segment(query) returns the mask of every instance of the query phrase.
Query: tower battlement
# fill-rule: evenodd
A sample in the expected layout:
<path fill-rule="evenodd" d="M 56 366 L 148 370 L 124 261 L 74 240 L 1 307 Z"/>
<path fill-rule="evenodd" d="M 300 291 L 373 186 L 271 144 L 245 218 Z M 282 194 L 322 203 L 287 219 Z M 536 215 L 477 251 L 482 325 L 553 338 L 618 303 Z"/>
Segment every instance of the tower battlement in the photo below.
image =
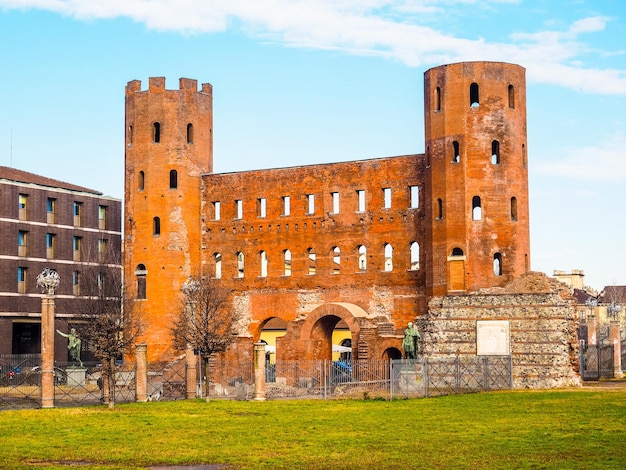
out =
<path fill-rule="evenodd" d="M 126 88 L 126 95 L 135 93 L 149 91 L 147 92 L 156 93 L 171 91 L 198 92 L 211 95 L 212 91 L 212 85 L 209 83 L 203 83 L 198 91 L 198 82 L 196 79 L 182 78 L 179 79 L 179 90 L 166 90 L 166 77 L 149 77 L 147 90 L 141 90 L 141 80 L 133 80 L 128 82 Z"/>

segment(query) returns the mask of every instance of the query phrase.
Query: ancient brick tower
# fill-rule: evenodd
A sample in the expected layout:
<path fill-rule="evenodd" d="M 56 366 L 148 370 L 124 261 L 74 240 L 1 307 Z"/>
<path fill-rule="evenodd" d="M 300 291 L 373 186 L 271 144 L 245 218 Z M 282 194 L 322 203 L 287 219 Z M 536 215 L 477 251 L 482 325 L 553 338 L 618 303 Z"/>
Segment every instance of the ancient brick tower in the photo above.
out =
<path fill-rule="evenodd" d="M 212 171 L 212 87 L 208 84 L 203 84 L 200 92 L 196 80 L 180 79 L 179 90 L 165 90 L 165 78 L 150 78 L 148 90 L 142 92 L 140 80 L 127 83 L 125 113 L 126 118 L 124 263 L 127 298 L 132 299 L 132 307 L 141 310 L 151 359 L 162 357 L 170 349 L 172 319 L 180 309 L 178 294 L 185 279 L 191 275 L 198 276 L 200 265 L 201 219 L 201 173 Z"/>
<path fill-rule="evenodd" d="M 530 241 L 529 236 L 525 71 L 523 67 L 513 64 L 489 62 L 468 62 L 441 66 L 428 70 L 425 74 L 425 152 L 426 178 L 425 182 L 427 221 L 430 225 L 424 250 L 429 267 L 426 277 L 426 292 L 429 297 L 450 292 L 468 292 L 487 287 L 502 286 L 515 277 L 529 270 Z"/>

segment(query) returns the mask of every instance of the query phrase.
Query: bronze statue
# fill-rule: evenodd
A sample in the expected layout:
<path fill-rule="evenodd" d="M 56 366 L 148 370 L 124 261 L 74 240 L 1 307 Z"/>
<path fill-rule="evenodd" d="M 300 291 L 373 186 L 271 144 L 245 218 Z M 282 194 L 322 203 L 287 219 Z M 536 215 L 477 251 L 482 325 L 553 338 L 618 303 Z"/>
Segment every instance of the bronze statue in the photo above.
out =
<path fill-rule="evenodd" d="M 70 356 L 73 361 L 79 362 L 81 367 L 83 365 L 80 357 L 81 349 L 81 339 L 77 335 L 75 328 L 71 328 L 70 333 L 66 334 L 57 329 L 56 331 L 62 336 L 68 339 L 68 349 L 70 353 Z"/>
<path fill-rule="evenodd" d="M 409 322 L 404 332 L 404 338 L 402 343 L 402 347 L 404 350 L 406 359 L 413 359 L 417 358 L 417 354 L 419 350 L 419 346 L 418 342 L 420 338 L 419 332 L 412 322 Z"/>

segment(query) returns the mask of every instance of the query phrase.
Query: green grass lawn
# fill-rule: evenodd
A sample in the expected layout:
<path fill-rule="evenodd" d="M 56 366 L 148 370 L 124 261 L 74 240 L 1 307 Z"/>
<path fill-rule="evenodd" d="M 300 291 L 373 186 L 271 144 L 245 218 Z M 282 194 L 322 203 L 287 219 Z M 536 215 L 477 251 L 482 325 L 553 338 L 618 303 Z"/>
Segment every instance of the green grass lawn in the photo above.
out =
<path fill-rule="evenodd" d="M 82 464 L 82 468 L 141 468 L 160 465 L 221 464 L 228 468 L 307 469 L 615 469 L 626 468 L 626 391 L 513 391 L 397 401 L 361 400 L 242 402 L 234 401 L 184 401 L 119 405 L 113 410 L 99 407 L 0 412 L 0 467 L 5 468 L 65 468 Z"/>

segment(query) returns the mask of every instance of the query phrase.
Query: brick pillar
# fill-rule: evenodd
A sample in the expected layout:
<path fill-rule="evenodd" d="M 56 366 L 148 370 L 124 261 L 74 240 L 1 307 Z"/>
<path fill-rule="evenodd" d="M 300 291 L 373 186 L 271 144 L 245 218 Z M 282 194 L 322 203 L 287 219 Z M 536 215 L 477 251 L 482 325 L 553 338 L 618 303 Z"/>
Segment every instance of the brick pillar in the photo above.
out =
<path fill-rule="evenodd" d="M 587 318 L 588 328 L 588 346 L 597 346 L 597 320 L 595 315 L 591 314 Z"/>
<path fill-rule="evenodd" d="M 41 367 L 41 404 L 42 408 L 50 408 L 54 407 L 54 341 L 55 329 L 54 325 L 55 303 L 54 297 L 50 295 L 45 295 L 42 299 L 41 330 L 41 356 L 42 360 Z"/>
<path fill-rule="evenodd" d="M 147 372 L 148 368 L 147 361 L 147 344 L 136 344 L 136 400 L 139 402 L 146 402 L 148 394 L 147 392 L 148 384 Z"/>
<path fill-rule="evenodd" d="M 197 394 L 196 390 L 197 380 L 197 358 L 192 347 L 188 345 L 185 358 L 186 362 L 186 399 L 192 399 L 196 398 Z"/>
<path fill-rule="evenodd" d="M 613 353 L 614 375 L 615 378 L 623 378 L 624 376 L 621 365 L 621 347 L 620 328 L 620 324 L 619 320 L 610 320 L 610 339 L 613 346 Z"/>
<path fill-rule="evenodd" d="M 254 400 L 261 401 L 265 400 L 266 385 L 265 366 L 265 343 L 254 343 L 254 366 L 255 388 L 255 396 Z"/>

